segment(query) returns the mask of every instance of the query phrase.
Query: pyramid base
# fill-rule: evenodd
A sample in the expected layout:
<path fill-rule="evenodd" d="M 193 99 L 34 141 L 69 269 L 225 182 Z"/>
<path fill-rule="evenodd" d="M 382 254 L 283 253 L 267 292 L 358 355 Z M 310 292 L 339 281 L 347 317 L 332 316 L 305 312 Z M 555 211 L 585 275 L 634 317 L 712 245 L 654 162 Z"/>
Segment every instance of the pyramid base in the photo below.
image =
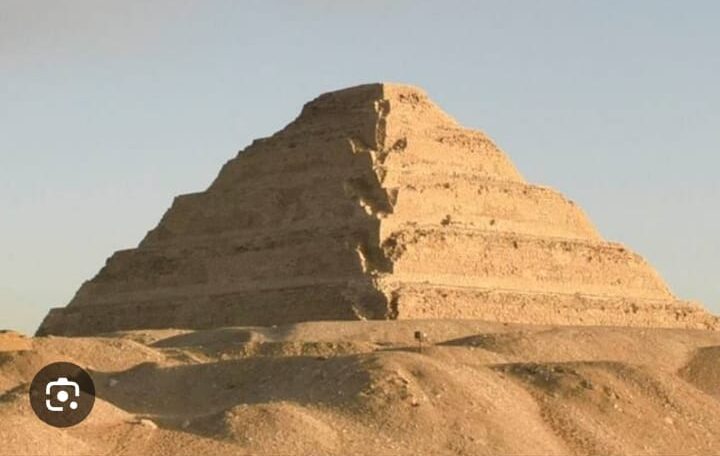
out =
<path fill-rule="evenodd" d="M 331 285 L 308 286 L 271 290 L 222 294 L 208 297 L 178 297 L 144 303 L 74 306 L 52 309 L 38 330 L 37 335 L 85 336 L 124 330 L 170 328 L 202 329 L 231 326 L 270 326 L 310 321 L 406 319 L 470 319 L 529 324 L 658 327 L 720 330 L 720 319 L 709 314 L 696 304 L 684 301 L 553 293 L 540 293 L 402 282 L 384 282 L 381 287 L 387 291 L 384 295 L 366 283 L 343 283 Z"/>

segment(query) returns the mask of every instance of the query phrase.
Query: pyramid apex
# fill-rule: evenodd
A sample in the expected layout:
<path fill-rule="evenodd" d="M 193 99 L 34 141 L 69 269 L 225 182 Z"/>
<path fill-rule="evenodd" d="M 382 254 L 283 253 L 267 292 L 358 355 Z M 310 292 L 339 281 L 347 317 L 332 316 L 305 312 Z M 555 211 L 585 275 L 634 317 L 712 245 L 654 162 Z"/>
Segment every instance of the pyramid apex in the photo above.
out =
<path fill-rule="evenodd" d="M 430 100 L 425 90 L 417 86 L 406 84 L 386 82 L 377 82 L 358 85 L 326 92 L 322 94 L 305 104 L 303 111 L 317 107 L 332 105 L 353 105 L 376 102 L 382 100 L 417 101 L 426 100 Z"/>

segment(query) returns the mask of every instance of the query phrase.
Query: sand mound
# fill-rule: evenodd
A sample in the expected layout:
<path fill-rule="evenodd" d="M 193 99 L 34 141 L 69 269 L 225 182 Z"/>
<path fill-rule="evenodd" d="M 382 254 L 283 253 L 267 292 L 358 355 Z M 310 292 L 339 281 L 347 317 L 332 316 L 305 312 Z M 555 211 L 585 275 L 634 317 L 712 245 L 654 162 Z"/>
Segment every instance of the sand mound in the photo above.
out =
<path fill-rule="evenodd" d="M 6 443 L 0 454 L 328 454 L 715 454 L 720 452 L 720 401 L 717 366 L 720 334 L 707 330 L 527 326 L 467 320 L 409 321 L 313 322 L 270 328 L 238 327 L 201 331 L 143 331 L 102 338 L 35 338 L 32 349 L 1 354 L 0 435 Z M 62 353 L 96 369 L 90 371 L 98 391 L 97 407 L 85 422 L 66 430 L 51 429 L 36 419 L 26 402 L 27 387 L 37 368 Z M 412 334 L 417 329 L 426 332 L 429 339 L 420 353 Z"/>
<path fill-rule="evenodd" d="M 680 371 L 680 375 L 685 379 L 705 392 L 720 399 L 720 346 L 713 346 L 701 347 L 696 350 L 688 363 Z"/>
<path fill-rule="evenodd" d="M 12 331 L 2 330 L 4 331 L 0 331 L 0 352 L 12 351 L 29 350 L 31 347 L 31 339 L 19 333 Z"/>
<path fill-rule="evenodd" d="M 194 429 L 230 441 L 259 454 L 338 454 L 341 450 L 341 432 L 333 423 L 332 416 L 294 403 L 282 402 L 272 402 L 258 405 L 241 405 L 197 421 L 194 425 Z"/>

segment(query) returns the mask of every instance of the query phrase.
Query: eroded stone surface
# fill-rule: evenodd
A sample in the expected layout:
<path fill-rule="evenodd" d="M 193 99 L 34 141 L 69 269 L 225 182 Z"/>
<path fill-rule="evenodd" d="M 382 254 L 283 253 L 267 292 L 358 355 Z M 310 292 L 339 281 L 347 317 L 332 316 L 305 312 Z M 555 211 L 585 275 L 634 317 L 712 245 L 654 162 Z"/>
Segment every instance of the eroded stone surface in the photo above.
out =
<path fill-rule="evenodd" d="M 177 197 L 156 228 L 134 249 L 116 252 L 94 279 L 84 284 L 67 307 L 50 311 L 38 333 L 78 335 L 133 328 L 202 328 L 233 325 L 268 325 L 314 320 L 421 318 L 477 318 L 512 322 L 717 328 L 718 322 L 698 305 L 677 300 L 657 273 L 640 257 L 620 245 L 604 241 L 579 207 L 552 189 L 526 183 L 509 159 L 485 134 L 461 127 L 415 87 L 374 83 L 322 95 L 305 106 L 298 118 L 273 136 L 256 141 L 227 163 L 207 191 Z"/>

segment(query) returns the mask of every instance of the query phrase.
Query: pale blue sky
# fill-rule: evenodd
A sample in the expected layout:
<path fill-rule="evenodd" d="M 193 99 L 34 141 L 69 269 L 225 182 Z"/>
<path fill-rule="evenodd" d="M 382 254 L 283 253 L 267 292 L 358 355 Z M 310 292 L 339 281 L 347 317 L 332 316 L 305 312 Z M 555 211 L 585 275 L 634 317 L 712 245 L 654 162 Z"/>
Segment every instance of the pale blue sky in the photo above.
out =
<path fill-rule="evenodd" d="M 0 326 L 33 332 L 49 307 L 65 306 L 83 280 L 91 278 L 113 251 L 134 246 L 155 225 L 176 194 L 202 190 L 210 183 L 223 163 L 256 137 L 269 135 L 294 118 L 303 103 L 323 92 L 364 82 L 391 81 L 417 84 L 464 125 L 485 130 L 501 145 L 529 181 L 554 186 L 579 203 L 606 237 L 627 244 L 654 264 L 680 297 L 698 299 L 720 313 L 719 169 L 720 115 L 720 3 L 713 1 L 394 1 L 204 1 L 0 0 Z"/>

